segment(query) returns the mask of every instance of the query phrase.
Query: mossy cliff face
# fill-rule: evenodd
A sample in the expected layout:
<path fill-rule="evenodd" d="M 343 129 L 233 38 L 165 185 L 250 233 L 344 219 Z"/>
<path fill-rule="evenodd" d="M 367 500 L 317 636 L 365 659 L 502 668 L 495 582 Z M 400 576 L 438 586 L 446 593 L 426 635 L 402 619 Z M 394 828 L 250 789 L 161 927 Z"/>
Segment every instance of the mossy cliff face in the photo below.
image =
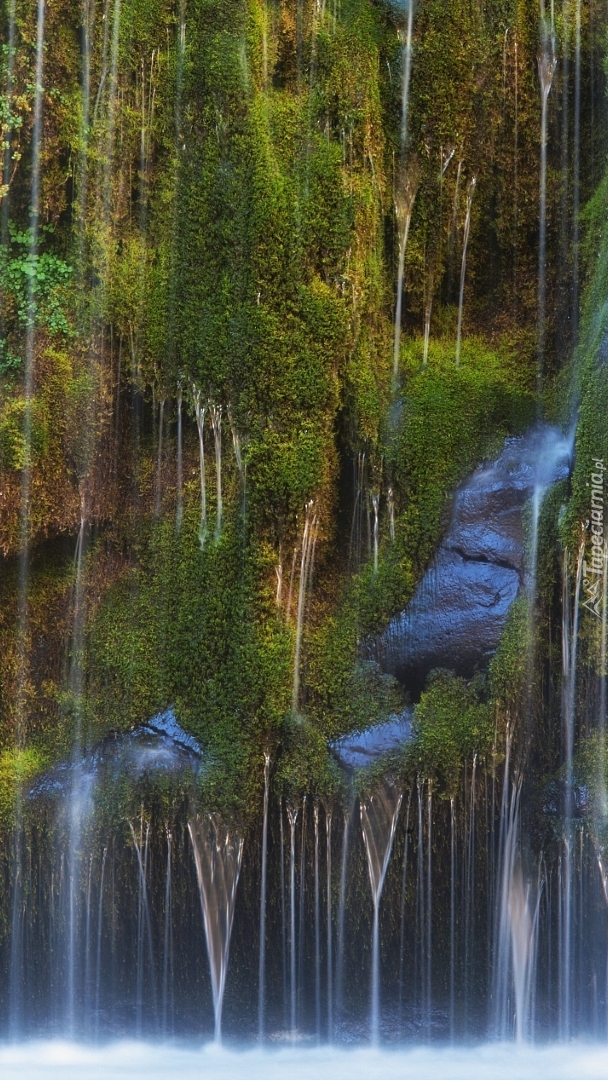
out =
<path fill-rule="evenodd" d="M 456 0 L 424 0 L 416 14 L 406 145 L 401 145 L 404 22 L 388 4 L 343 0 L 338 4 L 125 0 L 86 7 L 85 25 L 72 4 L 52 3 L 47 12 L 39 156 L 34 152 L 36 29 L 32 6 L 17 4 L 14 54 L 3 52 L 2 120 L 6 143 L 0 255 L 0 543 L 5 559 L 0 616 L 1 741 L 47 761 L 67 751 L 75 723 L 89 740 L 132 725 L 172 703 L 182 725 L 200 739 L 212 764 L 205 774 L 204 798 L 243 814 L 256 808 L 265 749 L 278 760 L 276 783 L 286 792 L 336 795 L 342 782 L 327 753 L 327 739 L 382 719 L 401 706 L 401 689 L 360 658 L 360 643 L 406 603 L 442 534 L 452 487 L 510 432 L 522 431 L 534 418 L 540 97 L 536 67 L 539 36 L 537 4 L 507 0 L 483 8 Z M 562 319 L 564 269 L 573 256 L 569 176 L 560 144 L 571 88 L 560 64 L 549 104 L 547 396 L 555 402 L 568 334 Z M 398 387 L 393 385 L 393 323 L 399 233 L 393 204 L 406 176 L 417 184 L 405 264 L 405 301 Z M 487 751 L 487 722 L 474 710 L 498 708 L 494 690 L 435 684 L 419 721 L 424 733 L 434 708 L 464 710 Z M 583 3 L 583 116 L 596 115 L 603 92 L 596 8 Z M 468 197 L 471 217 L 461 366 L 455 364 L 456 305 Z M 581 199 L 598 183 L 606 131 L 594 122 L 581 168 Z M 557 48 L 571 55 L 573 14 L 566 4 L 555 29 Z M 196 403 L 204 412 L 205 506 L 202 510 Z M 29 220 L 30 184 L 40 169 L 40 215 L 36 237 Z M 454 747 L 435 765 L 453 786 Z M 70 558 L 80 528 L 83 554 L 76 573 Z M 426 316 L 431 340 L 426 364 L 421 334 Z M 460 732 L 457 752 L 469 756 L 473 743 Z M 374 555 L 374 504 L 378 509 L 377 559 Z M 301 675 L 294 701 L 295 654 Z M 597 195 L 588 220 L 599 221 Z M 298 608 L 304 635 L 297 646 Z"/>

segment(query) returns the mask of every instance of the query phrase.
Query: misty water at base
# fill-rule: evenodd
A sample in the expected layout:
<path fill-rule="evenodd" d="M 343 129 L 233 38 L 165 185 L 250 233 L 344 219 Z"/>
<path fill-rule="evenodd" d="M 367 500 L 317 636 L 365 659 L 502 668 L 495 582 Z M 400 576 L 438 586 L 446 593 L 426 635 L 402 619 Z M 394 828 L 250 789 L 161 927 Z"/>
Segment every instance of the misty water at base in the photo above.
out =
<path fill-rule="evenodd" d="M 0 1070 L 3 1080 L 85 1080 L 142 1080 L 157 1077 L 167 1080 L 198 1080 L 202 1075 L 208 1080 L 240 1080 L 246 1074 L 250 1080 L 328 1080 L 415 1080 L 422 1076 L 427 1080 L 588 1080 L 605 1080 L 608 1068 L 608 1049 L 594 1044 L 578 1044 L 544 1047 L 515 1047 L 511 1044 L 487 1044 L 474 1048 L 422 1048 L 392 1051 L 369 1049 L 348 1050 L 324 1048 L 237 1051 L 210 1044 L 192 1049 L 138 1042 L 123 1042 L 97 1049 L 67 1042 L 49 1042 L 0 1047 Z"/>

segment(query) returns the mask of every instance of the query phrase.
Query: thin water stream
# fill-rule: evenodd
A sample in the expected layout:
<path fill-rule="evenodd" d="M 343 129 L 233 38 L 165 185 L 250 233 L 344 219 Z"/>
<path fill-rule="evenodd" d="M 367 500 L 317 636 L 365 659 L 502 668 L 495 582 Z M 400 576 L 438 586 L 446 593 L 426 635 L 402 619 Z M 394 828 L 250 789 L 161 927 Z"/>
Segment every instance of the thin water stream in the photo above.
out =
<path fill-rule="evenodd" d="M 387 787 L 362 800 L 360 804 L 361 825 L 364 838 L 373 903 L 372 953 L 371 958 L 371 993 L 370 1026 L 372 1045 L 377 1045 L 380 1037 L 380 927 L 379 920 L 380 902 L 392 849 L 399 812 L 403 794 L 394 788 Z"/>

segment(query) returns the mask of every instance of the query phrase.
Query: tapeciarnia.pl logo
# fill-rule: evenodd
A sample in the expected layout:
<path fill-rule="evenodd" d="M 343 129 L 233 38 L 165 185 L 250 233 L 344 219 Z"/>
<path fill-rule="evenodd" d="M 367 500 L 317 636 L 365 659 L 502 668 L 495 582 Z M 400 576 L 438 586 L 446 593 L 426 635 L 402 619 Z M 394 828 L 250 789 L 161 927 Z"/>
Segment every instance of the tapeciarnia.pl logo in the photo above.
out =
<path fill-rule="evenodd" d="M 583 561 L 583 595 L 582 606 L 600 618 L 602 617 L 603 582 L 606 554 L 604 534 L 604 480 L 605 466 L 602 459 L 593 459 L 594 471 L 590 475 L 591 499 L 590 519 L 591 539 L 591 562 Z"/>

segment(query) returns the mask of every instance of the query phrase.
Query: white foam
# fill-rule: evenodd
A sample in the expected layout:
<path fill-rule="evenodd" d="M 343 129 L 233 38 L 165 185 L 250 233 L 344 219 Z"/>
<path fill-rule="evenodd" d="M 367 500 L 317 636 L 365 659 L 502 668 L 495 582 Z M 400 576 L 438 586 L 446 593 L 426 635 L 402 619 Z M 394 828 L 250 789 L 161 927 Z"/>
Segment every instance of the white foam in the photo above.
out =
<path fill-rule="evenodd" d="M 551 1045 L 544 1047 L 516 1047 L 510 1044 L 489 1044 L 472 1048 L 418 1048 L 397 1051 L 362 1049 L 349 1050 L 326 1048 L 302 1050 L 298 1047 L 273 1051 L 247 1050 L 241 1052 L 207 1045 L 195 1050 L 140 1042 L 123 1042 L 97 1048 L 57 1041 L 0 1046 L 0 1077 L 4 1080 L 165 1080 L 336 1080 L 606 1080 L 608 1076 L 608 1046 L 596 1044 Z"/>

